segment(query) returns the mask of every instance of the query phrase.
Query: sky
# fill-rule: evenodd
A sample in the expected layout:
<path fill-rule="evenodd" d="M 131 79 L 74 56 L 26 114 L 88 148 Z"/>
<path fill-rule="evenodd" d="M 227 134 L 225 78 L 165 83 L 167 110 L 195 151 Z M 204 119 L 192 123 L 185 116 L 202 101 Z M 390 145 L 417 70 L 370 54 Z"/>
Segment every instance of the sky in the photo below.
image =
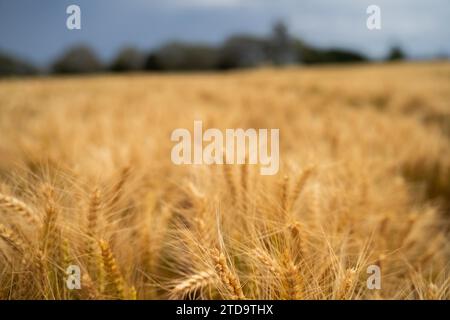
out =
<path fill-rule="evenodd" d="M 450 0 L 0 0 L 0 50 L 25 58 L 41 66 L 47 65 L 68 47 L 81 43 L 90 45 L 105 61 L 111 60 L 120 48 L 131 45 L 143 50 L 149 50 L 171 40 L 191 41 L 218 44 L 231 34 L 246 33 L 263 36 L 269 34 L 272 26 L 276 21 L 284 20 L 292 35 L 320 47 L 335 47 L 355 49 L 373 58 L 382 58 L 392 45 L 399 45 L 413 58 L 429 57 L 439 55 L 450 55 Z M 66 26 L 66 7 L 74 3 L 81 7 L 81 30 L 68 30 Z M 366 8 L 373 3 L 381 8 L 381 30 L 368 30 L 366 26 Z"/>

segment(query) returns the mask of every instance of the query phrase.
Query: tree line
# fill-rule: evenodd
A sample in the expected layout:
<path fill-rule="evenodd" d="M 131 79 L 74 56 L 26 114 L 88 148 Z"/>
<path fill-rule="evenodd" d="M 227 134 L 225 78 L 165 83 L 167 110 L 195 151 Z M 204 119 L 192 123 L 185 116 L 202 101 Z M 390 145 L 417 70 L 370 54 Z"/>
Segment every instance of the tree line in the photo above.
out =
<path fill-rule="evenodd" d="M 41 70 L 30 63 L 8 55 L 0 53 L 0 76 L 11 75 L 30 75 L 43 73 L 66 74 L 76 74 L 106 72 L 126 72 L 147 71 L 160 72 L 183 71 L 203 71 L 224 70 L 256 67 L 266 65 L 280 66 L 285 65 L 304 64 L 351 63 L 366 62 L 370 59 L 361 53 L 352 50 L 335 48 L 327 49 L 318 48 L 290 35 L 284 23 L 276 23 L 268 37 L 259 37 L 247 34 L 233 35 L 217 46 L 199 43 L 191 43 L 178 41 L 167 43 L 149 52 L 144 52 L 132 47 L 123 48 L 110 63 L 103 63 L 92 48 L 86 45 L 78 45 L 70 48 L 54 61 L 47 71 Z M 393 47 L 385 60 L 395 60 L 404 59 L 405 55 L 399 47 Z"/>

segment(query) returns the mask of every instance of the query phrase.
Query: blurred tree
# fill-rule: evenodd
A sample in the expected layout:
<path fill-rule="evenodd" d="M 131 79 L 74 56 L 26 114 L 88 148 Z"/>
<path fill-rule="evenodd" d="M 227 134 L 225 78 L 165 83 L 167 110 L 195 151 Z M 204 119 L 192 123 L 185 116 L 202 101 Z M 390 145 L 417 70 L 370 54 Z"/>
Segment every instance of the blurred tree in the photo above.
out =
<path fill-rule="evenodd" d="M 31 64 L 11 56 L 4 53 L 0 53 L 0 76 L 24 75 L 33 75 L 38 73 L 38 69 Z"/>
<path fill-rule="evenodd" d="M 73 47 L 68 50 L 53 64 L 52 69 L 54 73 L 91 73 L 98 72 L 102 70 L 102 65 L 100 61 L 97 57 L 94 51 L 88 47 L 83 45 L 78 45 L 80 46 Z"/>
<path fill-rule="evenodd" d="M 113 61 L 110 67 L 111 70 L 117 72 L 136 71 L 142 69 L 144 65 L 144 56 L 141 52 L 134 48 L 130 47 L 126 47 L 121 50 Z"/>
<path fill-rule="evenodd" d="M 180 42 L 172 42 L 153 52 L 147 58 L 145 65 L 147 70 L 180 70 L 184 71 L 195 70 L 211 70 L 217 67 L 218 57 L 217 49 L 206 45 L 198 44 L 188 44 Z"/>
<path fill-rule="evenodd" d="M 282 22 L 278 22 L 273 26 L 272 35 L 269 41 L 269 53 L 271 61 L 276 65 L 281 65 L 292 64 L 298 61 L 298 57 L 296 54 L 293 40 L 289 35 L 287 26 Z"/>
<path fill-rule="evenodd" d="M 222 69 L 243 68 L 259 66 L 270 62 L 270 58 L 268 52 L 269 47 L 267 40 L 247 35 L 237 35 L 228 39 L 220 49 L 219 68 Z"/>
<path fill-rule="evenodd" d="M 301 62 L 305 64 L 316 64 L 339 63 L 353 63 L 364 62 L 368 61 L 368 58 L 362 54 L 354 51 L 341 49 L 320 49 L 309 45 L 304 42 L 299 40 L 295 40 L 294 43 L 295 50 L 297 53 L 297 59 Z"/>
<path fill-rule="evenodd" d="M 400 47 L 399 46 L 395 46 L 391 48 L 387 56 L 386 60 L 389 61 L 404 60 L 406 57 L 404 53 Z"/>
<path fill-rule="evenodd" d="M 366 57 L 360 53 L 354 51 L 341 49 L 328 49 L 330 50 L 325 50 L 323 53 L 325 62 L 338 63 L 347 63 L 364 62 L 368 61 L 367 57 Z"/>
<path fill-rule="evenodd" d="M 145 70 L 154 71 L 162 71 L 163 69 L 162 62 L 159 60 L 158 55 L 157 53 L 153 52 L 151 52 L 148 56 L 145 62 L 145 67 L 144 65 Z"/>

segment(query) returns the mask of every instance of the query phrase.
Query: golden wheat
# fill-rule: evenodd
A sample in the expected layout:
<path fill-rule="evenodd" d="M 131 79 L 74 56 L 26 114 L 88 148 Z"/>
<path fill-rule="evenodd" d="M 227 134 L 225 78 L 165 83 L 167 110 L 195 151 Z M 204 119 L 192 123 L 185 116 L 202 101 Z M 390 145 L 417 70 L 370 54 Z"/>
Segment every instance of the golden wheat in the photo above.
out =
<path fill-rule="evenodd" d="M 427 63 L 315 68 L 264 69 L 224 74 L 206 74 L 112 76 L 1 80 L 0 89 L 0 299 L 400 299 L 449 299 L 450 223 L 450 63 Z M 199 119 L 212 128 L 280 128 L 280 172 L 274 176 L 260 176 L 255 165 L 176 166 L 170 160 L 170 132 L 177 128 L 189 128 Z M 79 265 L 82 275 L 82 289 L 75 292 L 65 287 L 67 265 Z M 367 268 L 372 264 L 381 268 L 381 290 L 367 288 Z"/>

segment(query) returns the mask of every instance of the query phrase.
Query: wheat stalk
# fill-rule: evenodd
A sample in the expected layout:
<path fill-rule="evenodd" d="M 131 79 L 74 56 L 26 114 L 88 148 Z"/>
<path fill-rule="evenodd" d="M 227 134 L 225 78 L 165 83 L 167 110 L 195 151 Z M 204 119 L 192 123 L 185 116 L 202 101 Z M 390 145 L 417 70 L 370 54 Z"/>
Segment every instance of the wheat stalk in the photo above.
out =
<path fill-rule="evenodd" d="M 242 190 L 241 195 L 243 211 L 246 214 L 248 205 L 247 204 L 248 182 L 249 168 L 247 162 L 247 156 L 245 162 L 241 167 L 241 186 Z"/>
<path fill-rule="evenodd" d="M 284 217 L 287 212 L 288 208 L 288 203 L 289 197 L 288 199 L 289 191 L 289 185 L 290 181 L 289 176 L 285 175 L 284 175 L 281 185 L 280 200 L 283 217 Z"/>

